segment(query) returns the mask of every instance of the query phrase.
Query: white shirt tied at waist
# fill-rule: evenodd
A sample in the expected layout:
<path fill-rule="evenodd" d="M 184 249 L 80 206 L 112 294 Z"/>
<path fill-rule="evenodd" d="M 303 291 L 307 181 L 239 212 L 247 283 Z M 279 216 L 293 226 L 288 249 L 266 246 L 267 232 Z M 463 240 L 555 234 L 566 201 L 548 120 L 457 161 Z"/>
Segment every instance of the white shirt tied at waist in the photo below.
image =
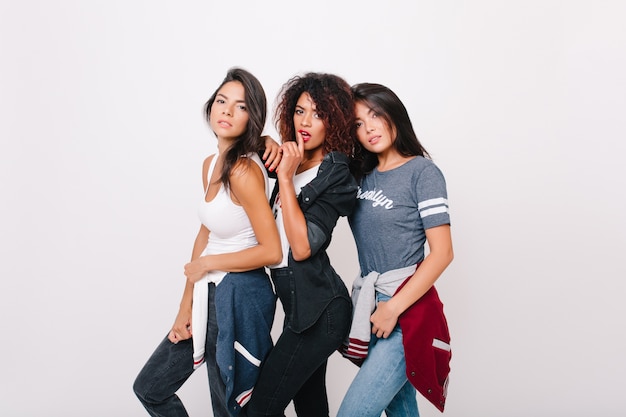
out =
<path fill-rule="evenodd" d="M 219 284 L 227 272 L 219 271 L 210 271 L 194 284 L 193 291 L 192 318 L 193 345 L 194 351 L 193 355 L 194 365 L 194 369 L 200 367 L 204 361 L 208 314 L 208 283 Z"/>
<path fill-rule="evenodd" d="M 371 325 L 370 318 L 376 307 L 376 291 L 389 296 L 393 296 L 399 287 L 406 279 L 414 274 L 417 268 L 417 264 L 412 266 L 391 270 L 381 274 L 375 271 L 370 272 L 367 276 L 358 276 L 355 280 L 353 284 L 351 296 L 354 309 L 352 326 L 349 335 L 349 339 L 346 347 L 344 347 L 343 355 L 349 358 L 363 359 L 367 356 L 368 346 L 371 336 Z"/>

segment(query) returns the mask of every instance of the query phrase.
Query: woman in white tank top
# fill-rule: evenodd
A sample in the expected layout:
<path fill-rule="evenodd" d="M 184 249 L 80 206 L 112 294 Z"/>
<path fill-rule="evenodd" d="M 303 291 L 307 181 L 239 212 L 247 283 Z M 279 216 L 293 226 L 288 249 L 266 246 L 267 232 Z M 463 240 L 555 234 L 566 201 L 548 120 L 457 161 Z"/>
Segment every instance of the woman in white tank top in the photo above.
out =
<path fill-rule="evenodd" d="M 214 417 L 235 416 L 249 397 L 262 361 L 271 347 L 271 330 L 276 299 L 264 266 L 278 262 L 282 257 L 279 235 L 268 202 L 268 177 L 258 154 L 265 145 L 261 135 L 265 124 L 266 98 L 262 86 L 254 76 L 243 69 L 232 68 L 205 106 L 205 114 L 212 131 L 216 135 L 218 152 L 205 159 L 202 174 L 204 194 L 199 209 L 201 225 L 194 243 L 191 260 L 184 268 L 186 282 L 178 314 L 171 329 L 135 379 L 134 391 L 150 415 L 188 416 L 176 392 L 201 363 L 207 364 Z"/>

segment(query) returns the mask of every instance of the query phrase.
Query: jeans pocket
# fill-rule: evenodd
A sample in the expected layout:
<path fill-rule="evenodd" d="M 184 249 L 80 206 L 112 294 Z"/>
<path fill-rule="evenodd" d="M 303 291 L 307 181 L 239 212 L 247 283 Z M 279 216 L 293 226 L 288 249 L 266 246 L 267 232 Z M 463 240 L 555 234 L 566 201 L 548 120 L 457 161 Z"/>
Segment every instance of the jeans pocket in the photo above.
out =
<path fill-rule="evenodd" d="M 330 302 L 325 312 L 327 325 L 327 335 L 338 338 L 342 344 L 349 331 L 351 320 L 351 304 L 345 300 L 340 298 L 336 298 Z"/>

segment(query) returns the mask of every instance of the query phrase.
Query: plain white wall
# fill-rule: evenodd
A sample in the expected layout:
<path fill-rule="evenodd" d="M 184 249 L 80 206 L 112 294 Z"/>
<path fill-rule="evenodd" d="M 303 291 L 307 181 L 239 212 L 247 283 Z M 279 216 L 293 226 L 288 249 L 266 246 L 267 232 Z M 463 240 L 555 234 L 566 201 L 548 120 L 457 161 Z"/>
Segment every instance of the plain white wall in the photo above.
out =
<path fill-rule="evenodd" d="M 0 5 L 0 311 L 3 322 L 0 349 L 0 415 L 5 416 L 146 416 L 131 389 L 135 375 L 173 322 L 184 281 L 183 273 L 199 223 L 195 212 L 201 189 L 201 162 L 216 146 L 200 111 L 230 66 L 244 66 L 260 78 L 272 106 L 279 87 L 291 76 L 307 70 L 335 72 L 353 83 L 366 81 L 387 84 L 404 100 L 419 136 L 448 179 L 456 259 L 437 284 L 451 327 L 453 355 L 447 417 L 477 417 L 622 415 L 624 408 L 626 285 L 626 234 L 624 180 L 626 93 L 626 3 L 619 1 L 373 1 L 369 0 L 297 2 L 285 1 L 69 1 L 1 0 Z M 332 259 L 348 285 L 357 271 L 353 240 L 342 220 L 331 248 Z M 180 392 L 193 416 L 211 416 L 205 369 L 201 369 Z M 335 412 L 356 368 L 333 354 L 328 373 L 331 413 Z M 422 417 L 438 416 L 439 412 L 419 396 Z"/>

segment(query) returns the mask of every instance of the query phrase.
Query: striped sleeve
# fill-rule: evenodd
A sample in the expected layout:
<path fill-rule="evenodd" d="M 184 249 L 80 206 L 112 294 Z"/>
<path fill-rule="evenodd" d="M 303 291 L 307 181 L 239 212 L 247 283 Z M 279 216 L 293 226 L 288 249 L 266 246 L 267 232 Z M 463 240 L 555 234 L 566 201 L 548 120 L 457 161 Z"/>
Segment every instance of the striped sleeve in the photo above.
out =
<path fill-rule="evenodd" d="M 432 164 L 422 171 L 419 176 L 417 188 L 418 202 L 418 209 L 424 228 L 426 229 L 438 226 L 444 224 L 450 224 L 449 208 L 445 178 L 442 173 L 436 165 Z"/>

